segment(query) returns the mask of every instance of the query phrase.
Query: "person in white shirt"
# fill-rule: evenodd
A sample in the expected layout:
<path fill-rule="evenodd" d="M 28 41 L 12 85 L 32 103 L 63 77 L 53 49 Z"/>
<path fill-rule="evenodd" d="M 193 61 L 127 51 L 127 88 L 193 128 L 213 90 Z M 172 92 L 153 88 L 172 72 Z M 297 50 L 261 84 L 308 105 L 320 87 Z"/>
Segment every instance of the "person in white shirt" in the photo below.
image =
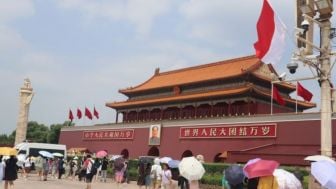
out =
<path fill-rule="evenodd" d="M 2 160 L 3 156 L 1 154 L 0 157 L 0 183 L 1 183 L 4 177 L 4 174 L 5 164 Z"/>
<path fill-rule="evenodd" d="M 160 165 L 160 160 L 157 158 L 154 159 L 154 164 L 151 169 L 151 176 L 153 189 L 158 189 L 160 187 L 161 183 L 161 175 L 162 169 Z"/>
<path fill-rule="evenodd" d="M 161 172 L 162 184 L 163 189 L 171 189 L 172 185 L 172 175 L 171 171 L 168 166 L 167 164 L 163 164 L 163 171 Z"/>
<path fill-rule="evenodd" d="M 31 165 L 31 161 L 30 157 L 27 157 L 27 158 L 24 163 L 24 177 L 26 180 L 30 171 Z"/>

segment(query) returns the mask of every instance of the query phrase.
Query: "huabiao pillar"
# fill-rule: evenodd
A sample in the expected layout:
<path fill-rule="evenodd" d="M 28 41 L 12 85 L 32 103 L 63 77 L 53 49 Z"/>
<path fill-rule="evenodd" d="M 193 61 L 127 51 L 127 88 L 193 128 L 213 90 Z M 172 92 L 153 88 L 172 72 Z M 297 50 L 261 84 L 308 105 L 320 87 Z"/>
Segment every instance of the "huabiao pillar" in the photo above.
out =
<path fill-rule="evenodd" d="M 31 87 L 31 83 L 29 79 L 27 77 L 25 80 L 24 78 L 24 83 L 23 87 L 20 88 L 20 93 L 19 110 L 19 114 L 17 122 L 16 134 L 15 139 L 15 145 L 16 145 L 25 141 L 26 140 L 26 136 L 28 123 L 29 107 L 32 100 L 34 94 L 33 92 L 33 88 Z"/>

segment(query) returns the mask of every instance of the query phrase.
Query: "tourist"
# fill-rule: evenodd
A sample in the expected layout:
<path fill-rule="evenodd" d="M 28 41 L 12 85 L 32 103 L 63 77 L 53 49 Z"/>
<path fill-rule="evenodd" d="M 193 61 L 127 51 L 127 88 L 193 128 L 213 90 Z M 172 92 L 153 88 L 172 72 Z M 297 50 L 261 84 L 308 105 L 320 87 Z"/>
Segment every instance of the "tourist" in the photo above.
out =
<path fill-rule="evenodd" d="M 162 184 L 162 188 L 165 189 L 171 189 L 172 185 L 172 175 L 171 171 L 168 166 L 167 164 L 163 164 L 163 171 L 161 172 Z"/>
<path fill-rule="evenodd" d="M 160 165 L 160 160 L 157 158 L 154 159 L 154 164 L 151 169 L 151 181 L 153 189 L 158 189 L 161 185 L 161 175 L 162 169 Z"/>
<path fill-rule="evenodd" d="M 57 178 L 57 176 L 56 176 L 58 172 L 58 158 L 55 158 L 55 159 L 51 161 L 51 175 L 53 178 Z"/>
<path fill-rule="evenodd" d="M 151 171 L 151 167 L 152 167 L 151 163 L 147 163 L 145 167 L 145 188 L 148 189 L 150 188 L 151 184 L 151 175 L 150 177 Z"/>
<path fill-rule="evenodd" d="M 94 173 L 90 173 L 93 174 L 92 182 L 93 181 L 97 181 L 98 180 L 99 170 L 100 172 L 101 163 L 99 159 L 97 158 L 92 161 L 94 161 L 93 165 L 94 167 L 97 171 Z"/>
<path fill-rule="evenodd" d="M 123 182 L 127 184 L 129 183 L 129 168 L 128 161 L 126 161 L 124 162 L 125 166 L 123 177 Z"/>
<path fill-rule="evenodd" d="M 70 166 L 70 175 L 72 180 L 74 180 L 78 169 L 77 162 L 74 158 L 72 161 L 71 159 Z"/>
<path fill-rule="evenodd" d="M 5 165 L 3 161 L 2 160 L 3 156 L 1 154 L 0 157 L 0 183 L 1 183 L 4 177 Z"/>
<path fill-rule="evenodd" d="M 86 189 L 91 189 L 92 177 L 93 179 L 94 173 L 92 173 L 92 168 L 94 165 L 94 160 L 92 159 L 90 154 L 89 153 L 86 157 L 86 159 L 83 166 L 86 171 L 86 177 L 85 175 L 86 182 L 87 184 Z"/>
<path fill-rule="evenodd" d="M 117 184 L 117 188 L 119 188 L 121 183 L 122 183 L 124 175 L 125 170 L 127 169 L 126 166 L 128 166 L 123 162 L 122 164 L 124 165 L 117 166 L 121 168 L 120 169 L 116 167 L 115 168 L 115 180 Z"/>
<path fill-rule="evenodd" d="M 32 163 L 31 165 L 31 158 L 29 157 L 28 156 L 24 162 L 24 177 L 26 180 L 30 171 Z"/>
<path fill-rule="evenodd" d="M 178 181 L 178 185 L 180 188 L 181 189 L 189 189 L 189 184 L 188 180 L 184 177 L 180 175 L 179 174 Z"/>
<path fill-rule="evenodd" d="M 36 158 L 35 163 L 35 168 L 38 176 L 40 180 L 43 180 L 43 157 L 40 155 Z"/>
<path fill-rule="evenodd" d="M 137 184 L 139 187 L 139 189 L 141 189 L 143 185 L 144 187 L 145 185 L 145 163 L 144 163 L 140 161 L 139 160 L 138 171 L 138 177 Z"/>
<path fill-rule="evenodd" d="M 50 163 L 48 159 L 46 158 L 44 158 L 42 163 L 43 171 L 43 181 L 47 181 L 48 174 L 50 170 Z"/>
<path fill-rule="evenodd" d="M 57 162 L 57 167 L 58 175 L 58 179 L 61 179 L 62 175 L 65 173 L 65 169 L 63 164 L 64 164 L 63 158 L 59 158 L 59 160 Z"/>
<path fill-rule="evenodd" d="M 14 185 L 14 179 L 15 181 L 18 177 L 17 176 L 17 166 L 16 164 L 18 160 L 17 159 L 15 156 L 10 156 L 10 158 L 6 160 L 5 165 L 5 175 L 3 179 L 4 181 L 4 189 L 8 189 L 9 188 L 9 184 L 13 189 Z"/>
<path fill-rule="evenodd" d="M 106 182 L 107 172 L 108 165 L 108 161 L 106 157 L 107 156 L 105 156 L 102 161 L 101 170 L 101 177 L 100 181 L 102 182 Z"/>
<path fill-rule="evenodd" d="M 223 171 L 222 182 L 222 189 L 230 189 L 230 186 L 227 180 L 226 179 L 225 174 L 225 170 Z"/>

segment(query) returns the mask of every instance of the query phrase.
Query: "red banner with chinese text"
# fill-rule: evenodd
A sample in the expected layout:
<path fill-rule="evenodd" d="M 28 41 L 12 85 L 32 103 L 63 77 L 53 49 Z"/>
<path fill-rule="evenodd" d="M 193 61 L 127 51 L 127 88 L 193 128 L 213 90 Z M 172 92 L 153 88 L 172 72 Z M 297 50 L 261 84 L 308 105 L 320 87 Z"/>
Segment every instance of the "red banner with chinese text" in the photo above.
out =
<path fill-rule="evenodd" d="M 265 138 L 276 137 L 276 124 L 256 124 L 252 125 L 218 125 L 208 126 L 186 127 L 181 127 L 180 130 L 180 138 L 184 139 L 201 138 Z"/>
<path fill-rule="evenodd" d="M 83 131 L 83 140 L 120 140 L 124 139 L 129 140 L 134 138 L 134 129 L 123 129 L 117 130 L 119 129 L 115 129 L 113 130 L 103 130 L 87 131 Z"/>

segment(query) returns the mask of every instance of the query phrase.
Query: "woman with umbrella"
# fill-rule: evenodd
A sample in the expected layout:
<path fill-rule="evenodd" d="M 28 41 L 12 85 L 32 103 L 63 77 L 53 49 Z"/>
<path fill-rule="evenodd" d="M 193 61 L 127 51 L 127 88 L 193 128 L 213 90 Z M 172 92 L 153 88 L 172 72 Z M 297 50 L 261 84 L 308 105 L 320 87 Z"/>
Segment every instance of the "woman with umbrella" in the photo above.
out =
<path fill-rule="evenodd" d="M 115 175 L 115 181 L 117 182 L 117 186 L 119 189 L 121 182 L 122 184 L 124 173 L 124 172 L 126 169 L 124 161 L 126 161 L 122 158 L 117 158 L 114 163 Z"/>
<path fill-rule="evenodd" d="M 17 164 L 16 166 L 17 161 L 16 157 L 12 155 L 11 155 L 9 159 L 6 160 L 5 165 L 5 175 L 3 180 L 5 181 L 4 185 L 4 189 L 8 189 L 8 185 L 11 185 L 9 186 L 14 187 L 14 183 L 13 181 L 17 179 Z"/>

